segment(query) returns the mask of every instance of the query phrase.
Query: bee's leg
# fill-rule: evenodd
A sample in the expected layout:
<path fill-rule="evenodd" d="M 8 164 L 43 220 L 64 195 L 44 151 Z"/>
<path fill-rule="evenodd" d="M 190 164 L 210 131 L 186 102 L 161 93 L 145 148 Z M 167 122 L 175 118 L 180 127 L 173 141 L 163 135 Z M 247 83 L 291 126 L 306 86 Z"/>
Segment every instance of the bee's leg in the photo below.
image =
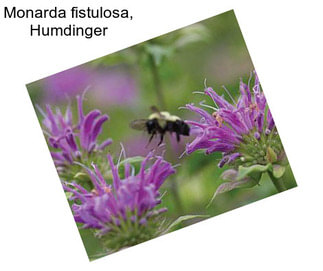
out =
<path fill-rule="evenodd" d="M 147 148 L 149 144 L 150 144 L 152 140 L 155 135 L 154 131 L 151 135 L 147 144 L 145 147 L 146 148 Z"/>
<path fill-rule="evenodd" d="M 155 133 L 151 133 L 153 134 L 150 136 L 148 144 L 151 143 L 152 140 L 155 135 Z"/>
<path fill-rule="evenodd" d="M 180 134 L 178 133 L 176 133 L 176 138 L 178 143 L 180 140 Z"/>
<path fill-rule="evenodd" d="M 158 146 L 162 144 L 164 136 L 164 135 L 162 132 L 160 135 L 160 143 L 159 141 Z"/>

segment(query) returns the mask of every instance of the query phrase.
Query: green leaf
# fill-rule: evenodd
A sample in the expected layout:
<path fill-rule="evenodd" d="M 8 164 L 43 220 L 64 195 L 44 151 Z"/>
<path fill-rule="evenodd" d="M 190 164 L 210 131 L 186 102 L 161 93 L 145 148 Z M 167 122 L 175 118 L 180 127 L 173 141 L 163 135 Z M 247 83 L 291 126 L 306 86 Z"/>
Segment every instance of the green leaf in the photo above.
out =
<path fill-rule="evenodd" d="M 221 175 L 220 178 L 225 181 L 233 181 L 237 180 L 238 172 L 237 170 L 233 169 L 227 169 L 229 170 L 225 170 Z"/>
<path fill-rule="evenodd" d="M 67 192 L 65 191 L 66 198 L 68 199 L 74 194 L 71 192 Z"/>
<path fill-rule="evenodd" d="M 230 191 L 237 188 L 250 188 L 258 184 L 260 180 L 263 173 L 269 170 L 271 171 L 273 167 L 270 163 L 266 165 L 260 165 L 258 164 L 247 167 L 239 166 L 238 170 L 230 169 L 226 171 L 221 175 L 221 179 L 225 180 L 230 182 L 225 182 L 220 185 L 216 190 L 212 197 L 212 198 L 206 207 L 208 208 L 214 200 L 217 195 L 223 193 Z"/>
<path fill-rule="evenodd" d="M 146 44 L 145 47 L 146 51 L 152 56 L 156 66 L 159 66 L 161 63 L 163 59 L 171 56 L 174 50 L 170 47 L 164 45 L 150 44 Z"/>
<path fill-rule="evenodd" d="M 170 232 L 172 229 L 173 228 L 177 226 L 183 222 L 187 220 L 193 219 L 196 218 L 207 218 L 210 216 L 208 215 L 184 215 L 186 216 L 181 216 L 179 217 L 173 222 L 169 225 L 165 231 L 163 231 L 163 234 Z"/>
<path fill-rule="evenodd" d="M 273 171 L 272 169 L 273 175 L 276 179 L 277 179 L 281 178 L 284 174 L 286 169 L 284 166 L 279 165 L 275 164 L 277 165 L 273 165 Z"/>
<path fill-rule="evenodd" d="M 82 172 L 79 172 L 74 175 L 74 179 L 82 180 L 87 179 L 88 179 L 88 175 L 86 173 Z"/>
<path fill-rule="evenodd" d="M 125 159 L 121 161 L 120 160 L 119 166 L 122 165 L 126 164 L 126 163 L 130 164 L 142 162 L 145 158 L 141 156 L 133 156 L 135 157 L 130 157 Z"/>
<path fill-rule="evenodd" d="M 194 43 L 208 40 L 210 36 L 210 34 L 207 28 L 207 27 L 202 24 L 195 24 L 190 26 L 189 26 L 179 31 L 179 36 L 174 43 L 176 48 L 180 48 L 191 44 Z"/>
<path fill-rule="evenodd" d="M 258 165 L 258 164 L 247 167 L 239 166 L 238 174 L 237 177 L 237 181 L 241 180 L 247 177 L 250 177 L 255 180 L 258 181 L 260 180 L 262 173 L 266 172 L 267 170 L 271 170 L 272 166 L 270 163 L 265 166 L 263 165 Z"/>
<path fill-rule="evenodd" d="M 275 163 L 277 160 L 277 155 L 273 149 L 269 146 L 268 148 L 267 146 L 266 159 L 271 163 Z"/>
<path fill-rule="evenodd" d="M 210 201 L 206 207 L 208 208 L 212 203 L 217 195 L 223 193 L 230 191 L 237 188 L 250 188 L 258 184 L 259 181 L 253 179 L 248 177 L 245 177 L 244 179 L 237 181 L 232 181 L 223 183 L 220 185 L 218 187 L 213 195 L 212 199 Z"/>
<path fill-rule="evenodd" d="M 250 178 L 245 178 L 245 179 L 237 181 L 227 182 L 222 184 L 217 188 L 216 193 L 218 194 L 230 191 L 236 188 L 249 188 L 255 186 L 258 182 Z"/>

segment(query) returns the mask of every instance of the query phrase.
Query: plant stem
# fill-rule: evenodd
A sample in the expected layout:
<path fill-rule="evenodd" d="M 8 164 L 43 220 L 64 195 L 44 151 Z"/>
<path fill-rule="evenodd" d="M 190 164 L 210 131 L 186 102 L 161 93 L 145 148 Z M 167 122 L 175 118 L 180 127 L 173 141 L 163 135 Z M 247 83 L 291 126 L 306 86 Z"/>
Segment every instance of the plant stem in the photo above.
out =
<path fill-rule="evenodd" d="M 149 59 L 152 76 L 155 89 L 159 105 L 163 110 L 167 110 L 166 107 L 164 96 L 162 90 L 161 82 L 159 73 L 158 68 L 156 64 L 152 54 L 149 54 Z"/>
<path fill-rule="evenodd" d="M 284 183 L 282 178 L 275 178 L 272 173 L 268 171 L 268 175 L 269 175 L 271 180 L 275 187 L 278 192 L 282 192 L 287 190 L 287 189 Z"/>
<path fill-rule="evenodd" d="M 181 200 L 178 189 L 178 185 L 176 181 L 176 178 L 171 178 L 170 181 L 171 181 L 170 185 L 174 199 L 175 202 L 179 213 L 183 213 L 183 207 L 181 201 Z"/>
<path fill-rule="evenodd" d="M 149 62 L 151 70 L 153 82 L 155 89 L 156 94 L 158 101 L 158 105 L 161 109 L 166 111 L 167 110 L 165 101 L 162 89 L 161 81 L 159 73 L 158 68 L 152 54 L 148 53 Z M 171 178 L 170 187 L 176 205 L 179 212 L 181 213 L 183 212 L 183 208 L 180 197 L 178 189 L 178 186 L 175 178 Z M 170 161 L 176 163 L 178 162 L 178 160 L 175 153 L 173 148 L 172 148 L 170 140 L 166 137 L 169 153 Z"/>

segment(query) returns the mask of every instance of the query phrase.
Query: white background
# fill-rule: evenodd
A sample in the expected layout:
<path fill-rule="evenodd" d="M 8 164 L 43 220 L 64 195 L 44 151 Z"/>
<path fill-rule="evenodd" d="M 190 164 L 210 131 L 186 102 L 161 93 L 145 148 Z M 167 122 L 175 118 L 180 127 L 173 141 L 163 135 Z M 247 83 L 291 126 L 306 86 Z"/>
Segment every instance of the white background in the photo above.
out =
<path fill-rule="evenodd" d="M 177 1 L 171 0 L 155 1 L 73 1 L 25 1 L 1 0 L 0 7 L 0 117 L 0 155 L 1 159 L 0 226 L 0 270 L 214 270 L 322 270 L 323 223 L 322 218 L 323 195 L 322 164 L 322 116 L 323 99 L 322 90 L 323 81 L 322 36 L 322 8 L 317 1 L 213 1 Z M 68 206 L 26 89 L 25 84 L 156 36 L 226 11 L 234 9 L 255 66 L 259 75 L 299 186 L 286 192 L 207 220 L 189 227 L 90 263 Z M 3 5 L 31 8 L 52 7 L 88 6 L 94 3 L 91 7 L 128 7 L 134 17 L 133 21 L 109 21 L 108 38 L 96 38 L 89 40 L 82 38 L 29 38 L 29 20 L 3 20 Z M 40 22 L 53 25 L 75 23 L 48 19 Z M 105 26 L 105 21 L 85 22 Z"/>

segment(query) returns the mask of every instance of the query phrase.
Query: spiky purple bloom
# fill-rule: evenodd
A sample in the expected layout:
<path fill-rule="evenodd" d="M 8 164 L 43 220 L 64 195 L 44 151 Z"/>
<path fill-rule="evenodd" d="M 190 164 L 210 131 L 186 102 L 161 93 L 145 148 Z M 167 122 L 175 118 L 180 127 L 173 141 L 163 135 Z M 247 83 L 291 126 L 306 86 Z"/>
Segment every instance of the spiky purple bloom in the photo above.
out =
<path fill-rule="evenodd" d="M 93 164 L 93 170 L 87 168 L 87 172 L 93 184 L 94 189 L 90 191 L 75 183 L 68 185 L 64 183 L 64 190 L 73 194 L 70 199 L 74 201 L 72 209 L 76 222 L 81 223 L 83 228 L 92 228 L 97 230 L 97 235 L 104 238 L 107 246 L 111 249 L 118 249 L 122 247 L 129 246 L 150 239 L 158 232 L 157 228 L 160 226 L 156 221 L 156 217 L 168 209 L 156 207 L 161 203 L 159 189 L 169 175 L 175 173 L 174 168 L 160 156 L 154 158 L 153 153 L 149 153 L 142 162 L 139 172 L 135 175 L 134 168 L 129 164 L 125 162 L 123 172 L 119 174 L 119 166 L 114 164 L 110 155 L 107 156 L 110 167 L 112 178 L 112 185 L 108 184 L 95 164 Z M 148 165 L 153 158 L 154 162 L 149 166 Z"/>
<path fill-rule="evenodd" d="M 250 83 L 251 77 L 247 85 L 241 79 L 240 84 L 240 96 L 237 102 L 230 103 L 223 97 L 217 94 L 213 89 L 209 87 L 204 90 L 204 94 L 210 97 L 214 103 L 214 111 L 210 113 L 203 109 L 190 104 L 185 107 L 198 114 L 202 117 L 201 121 L 187 121 L 190 125 L 194 126 L 196 133 L 196 137 L 193 142 L 187 145 L 186 152 L 189 154 L 199 149 L 204 149 L 207 155 L 216 152 L 221 152 L 224 156 L 217 166 L 222 167 L 226 164 L 232 164 L 248 166 L 255 164 L 264 164 L 276 162 L 277 158 L 283 158 L 284 154 L 283 148 L 275 126 L 275 124 L 265 98 L 264 94 L 261 89 L 257 74 L 254 71 L 254 84 L 251 90 Z"/>
<path fill-rule="evenodd" d="M 85 163 L 85 162 L 92 154 L 103 151 L 106 147 L 112 143 L 112 139 L 106 139 L 100 144 L 97 139 L 102 130 L 102 126 L 108 119 L 108 115 L 102 113 L 98 110 L 93 110 L 84 116 L 83 109 L 83 96 L 77 96 L 78 120 L 74 123 L 70 105 L 68 105 L 64 116 L 61 112 L 59 108 L 56 108 L 55 113 L 49 105 L 46 105 L 46 111 L 43 111 L 39 106 L 38 108 L 44 118 L 43 120 L 44 132 L 47 137 L 48 143 L 52 149 L 51 154 L 57 169 L 61 173 L 66 173 L 66 169 L 76 161 Z M 93 160 L 89 160 L 90 164 Z"/>

